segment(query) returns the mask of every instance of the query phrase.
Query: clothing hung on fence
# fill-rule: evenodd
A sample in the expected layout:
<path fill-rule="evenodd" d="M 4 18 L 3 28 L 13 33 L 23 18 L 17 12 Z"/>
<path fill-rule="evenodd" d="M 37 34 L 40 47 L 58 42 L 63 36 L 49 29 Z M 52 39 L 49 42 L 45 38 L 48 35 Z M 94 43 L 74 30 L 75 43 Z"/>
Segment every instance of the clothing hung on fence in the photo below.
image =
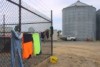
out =
<path fill-rule="evenodd" d="M 22 34 L 17 32 L 14 30 L 11 31 L 12 36 L 11 37 L 11 67 L 16 67 L 17 64 L 17 67 L 23 67 L 23 64 L 21 54 L 21 44 Z"/>
<path fill-rule="evenodd" d="M 34 49 L 33 52 L 34 50 L 34 55 L 40 54 L 41 50 L 41 42 L 39 33 L 33 33 L 32 36 L 34 42 L 33 46 L 34 44 Z"/>
<path fill-rule="evenodd" d="M 24 33 L 23 36 L 22 49 L 22 53 L 23 59 L 28 59 L 31 55 L 32 57 L 33 49 L 33 45 L 32 34 Z"/>

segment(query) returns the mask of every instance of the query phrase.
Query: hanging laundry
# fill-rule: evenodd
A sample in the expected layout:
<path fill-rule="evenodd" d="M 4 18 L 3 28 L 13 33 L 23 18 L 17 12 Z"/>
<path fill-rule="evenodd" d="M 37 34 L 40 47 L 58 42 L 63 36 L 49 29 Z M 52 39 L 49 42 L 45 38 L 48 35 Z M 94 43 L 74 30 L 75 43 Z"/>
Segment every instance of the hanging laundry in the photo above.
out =
<path fill-rule="evenodd" d="M 46 30 L 45 34 L 46 32 L 46 38 L 48 41 L 49 37 L 49 30 Z"/>
<path fill-rule="evenodd" d="M 41 31 L 40 35 L 42 36 L 40 36 L 42 41 L 44 41 L 45 36 L 43 31 L 42 33 Z"/>
<path fill-rule="evenodd" d="M 34 55 L 40 54 L 41 50 L 41 44 L 40 37 L 39 33 L 33 33 L 32 35 L 34 43 Z"/>
<path fill-rule="evenodd" d="M 11 37 L 11 67 L 15 67 L 17 64 L 17 67 L 23 67 L 23 64 L 21 54 L 21 44 L 22 34 L 18 32 L 17 32 L 14 30 L 11 31 L 12 36 Z"/>
<path fill-rule="evenodd" d="M 23 49 L 22 53 L 23 59 L 28 59 L 31 55 L 32 57 L 33 49 L 33 45 L 32 34 L 23 33 L 25 34 L 23 34 L 23 38 L 22 49 Z"/>

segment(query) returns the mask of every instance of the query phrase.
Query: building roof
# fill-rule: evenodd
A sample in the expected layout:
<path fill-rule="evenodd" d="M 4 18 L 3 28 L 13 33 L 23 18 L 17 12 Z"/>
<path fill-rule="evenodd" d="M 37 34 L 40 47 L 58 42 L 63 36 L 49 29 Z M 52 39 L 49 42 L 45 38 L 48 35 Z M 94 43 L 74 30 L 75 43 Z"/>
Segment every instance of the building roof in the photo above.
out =
<path fill-rule="evenodd" d="M 78 0 L 78 1 L 69 6 L 69 7 L 76 6 L 91 6 L 89 5 L 88 5 L 84 3 L 83 3 Z"/>
<path fill-rule="evenodd" d="M 12 32 L 10 31 L 14 28 L 10 27 L 5 27 L 5 32 Z M 2 26 L 0 26 L 0 32 L 4 32 L 4 27 Z"/>

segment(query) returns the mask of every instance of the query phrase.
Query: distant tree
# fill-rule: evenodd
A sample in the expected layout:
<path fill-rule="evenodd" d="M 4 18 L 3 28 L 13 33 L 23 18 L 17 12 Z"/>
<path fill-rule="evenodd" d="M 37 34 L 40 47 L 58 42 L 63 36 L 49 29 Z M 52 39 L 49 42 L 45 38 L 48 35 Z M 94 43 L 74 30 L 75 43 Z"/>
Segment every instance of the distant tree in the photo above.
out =
<path fill-rule="evenodd" d="M 33 27 L 29 27 L 28 32 L 35 32 L 34 28 Z"/>

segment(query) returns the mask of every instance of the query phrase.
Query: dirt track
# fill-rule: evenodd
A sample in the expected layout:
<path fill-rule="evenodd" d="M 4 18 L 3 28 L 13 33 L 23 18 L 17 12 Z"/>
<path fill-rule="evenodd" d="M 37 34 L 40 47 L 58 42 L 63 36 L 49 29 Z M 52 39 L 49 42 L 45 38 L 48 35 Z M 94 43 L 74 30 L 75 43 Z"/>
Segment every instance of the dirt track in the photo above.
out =
<path fill-rule="evenodd" d="M 100 67 L 100 42 L 54 42 L 54 55 L 56 55 L 59 59 L 58 63 L 56 64 L 50 64 L 49 67 Z"/>

